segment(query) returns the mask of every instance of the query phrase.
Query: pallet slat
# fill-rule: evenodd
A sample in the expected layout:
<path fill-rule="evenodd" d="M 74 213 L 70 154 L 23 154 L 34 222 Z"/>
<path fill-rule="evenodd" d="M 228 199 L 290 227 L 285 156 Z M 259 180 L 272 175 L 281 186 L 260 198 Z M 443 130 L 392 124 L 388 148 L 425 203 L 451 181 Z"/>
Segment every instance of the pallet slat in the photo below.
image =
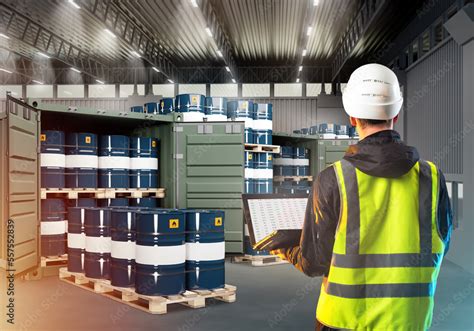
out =
<path fill-rule="evenodd" d="M 264 153 L 263 152 L 269 153 L 273 153 L 277 154 L 280 153 L 280 146 L 276 145 L 270 145 L 252 144 L 245 144 L 245 150 L 248 151 Z"/>
<path fill-rule="evenodd" d="M 206 299 L 211 298 L 226 302 L 231 303 L 236 301 L 236 287 L 231 285 L 226 284 L 224 288 L 220 289 L 205 291 L 187 291 L 180 295 L 162 296 L 150 296 L 138 294 L 131 288 L 123 288 L 112 286 L 108 280 L 91 279 L 80 273 L 75 273 L 69 272 L 65 267 L 59 270 L 59 276 L 60 280 L 79 287 L 94 293 L 102 295 L 113 300 L 152 314 L 166 314 L 168 305 L 173 304 L 179 304 L 193 308 L 202 308 L 206 306 Z"/>
<path fill-rule="evenodd" d="M 296 181 L 296 182 L 305 180 L 309 181 L 313 181 L 313 176 L 274 176 L 273 179 L 274 182 L 294 181 Z"/>
<path fill-rule="evenodd" d="M 277 256 L 269 255 L 244 255 L 242 256 L 236 256 L 233 258 L 233 262 L 238 263 L 243 263 L 250 262 L 252 266 L 257 267 L 276 265 L 287 264 L 288 262 L 284 260 Z"/>

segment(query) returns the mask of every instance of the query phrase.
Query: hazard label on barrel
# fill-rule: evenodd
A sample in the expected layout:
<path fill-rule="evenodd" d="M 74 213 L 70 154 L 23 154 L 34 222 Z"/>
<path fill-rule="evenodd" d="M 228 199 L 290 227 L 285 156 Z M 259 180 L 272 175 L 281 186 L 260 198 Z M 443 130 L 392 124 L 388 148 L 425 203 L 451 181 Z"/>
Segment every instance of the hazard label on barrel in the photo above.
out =
<path fill-rule="evenodd" d="M 86 136 L 85 138 L 85 142 L 86 144 L 90 144 L 91 142 L 91 137 L 90 136 Z"/>
<path fill-rule="evenodd" d="M 46 141 L 46 134 L 41 134 L 40 139 L 42 141 Z"/>
<path fill-rule="evenodd" d="M 215 220 L 215 226 L 222 226 L 222 217 L 216 217 Z"/>
<path fill-rule="evenodd" d="M 170 219 L 169 222 L 169 227 L 170 229 L 174 229 L 179 228 L 179 219 Z"/>

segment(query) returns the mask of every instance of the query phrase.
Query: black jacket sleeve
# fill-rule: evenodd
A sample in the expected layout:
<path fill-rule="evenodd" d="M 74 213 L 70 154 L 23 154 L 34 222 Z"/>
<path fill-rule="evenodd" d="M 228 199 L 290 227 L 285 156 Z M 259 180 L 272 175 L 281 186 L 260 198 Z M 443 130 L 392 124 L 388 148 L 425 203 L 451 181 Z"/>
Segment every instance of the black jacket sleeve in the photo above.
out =
<path fill-rule="evenodd" d="M 451 234 L 453 226 L 453 215 L 445 179 L 443 173 L 439 170 L 440 180 L 440 188 L 438 206 L 438 231 L 441 238 L 445 244 L 445 254 L 448 252 L 450 243 Z"/>
<path fill-rule="evenodd" d="M 313 277 L 329 274 L 336 229 L 339 219 L 340 203 L 340 199 L 336 175 L 333 166 L 331 166 L 320 173 L 313 184 L 313 188 L 308 201 L 300 244 L 298 247 L 287 249 L 282 252 L 287 260 L 294 265 L 298 269 L 307 275 Z"/>

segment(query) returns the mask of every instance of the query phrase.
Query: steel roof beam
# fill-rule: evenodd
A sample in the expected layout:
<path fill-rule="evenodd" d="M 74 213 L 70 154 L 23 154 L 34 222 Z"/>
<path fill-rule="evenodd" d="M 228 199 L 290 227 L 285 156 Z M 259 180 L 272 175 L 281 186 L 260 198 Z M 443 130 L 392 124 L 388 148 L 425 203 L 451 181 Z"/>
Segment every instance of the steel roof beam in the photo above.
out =
<path fill-rule="evenodd" d="M 8 21 L 7 25 L 2 27 L 0 21 L 0 27 L 4 28 L 4 33 L 8 36 L 28 45 L 52 58 L 56 59 L 66 64 L 74 67 L 88 75 L 98 78 L 103 76 L 106 66 L 93 58 L 91 56 L 67 41 L 38 24 L 14 9 L 0 3 L 0 15 L 3 19 L 2 22 Z"/>
<path fill-rule="evenodd" d="M 357 13 L 351 20 L 345 33 L 342 34 L 338 47 L 335 53 L 334 60 L 332 64 L 332 72 L 331 81 L 335 82 L 340 72 L 344 66 L 351 57 L 354 51 L 362 41 L 364 35 L 368 29 L 379 15 L 383 12 L 383 8 L 388 4 L 388 0 L 365 0 L 359 11 Z"/>
<path fill-rule="evenodd" d="M 77 0 L 81 6 L 99 20 L 104 23 L 104 27 L 108 29 L 135 51 L 139 53 L 143 59 L 147 61 L 150 65 L 159 69 L 161 73 L 168 78 L 175 79 L 177 72 L 176 67 L 164 50 L 167 49 L 162 45 L 153 37 L 153 33 L 147 31 L 136 23 L 128 14 L 126 11 L 121 8 L 119 2 L 111 0 Z"/>
<path fill-rule="evenodd" d="M 202 0 L 198 2 L 200 10 L 204 18 L 207 23 L 207 27 L 211 30 L 213 35 L 212 37 L 222 55 L 224 61 L 226 66 L 228 66 L 234 78 L 240 80 L 240 78 L 238 75 L 237 66 L 234 57 L 231 44 L 224 30 L 219 22 L 217 15 L 212 5 L 210 0 Z"/>

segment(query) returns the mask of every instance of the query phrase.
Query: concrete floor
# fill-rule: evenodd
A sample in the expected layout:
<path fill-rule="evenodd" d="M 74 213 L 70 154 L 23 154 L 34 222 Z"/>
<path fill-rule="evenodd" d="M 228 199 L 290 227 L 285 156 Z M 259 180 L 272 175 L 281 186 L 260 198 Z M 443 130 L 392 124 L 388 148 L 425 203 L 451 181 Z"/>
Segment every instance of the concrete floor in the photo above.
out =
<path fill-rule="evenodd" d="M 235 264 L 227 263 L 227 283 L 238 286 L 237 302 L 231 304 L 215 301 L 208 301 L 208 307 L 195 310 L 177 305 L 169 306 L 167 315 L 151 315 L 60 281 L 55 277 L 44 278 L 40 281 L 16 281 L 16 324 L 14 328 L 0 328 L 16 330 L 128 330 L 204 331 L 219 330 L 313 330 L 315 310 L 321 279 L 317 278 L 311 279 L 298 272 L 291 265 L 282 265 L 256 268 L 245 264 Z M 450 262 L 445 262 L 438 284 L 433 331 L 446 330 L 474 330 L 474 275 L 468 273 Z"/>

